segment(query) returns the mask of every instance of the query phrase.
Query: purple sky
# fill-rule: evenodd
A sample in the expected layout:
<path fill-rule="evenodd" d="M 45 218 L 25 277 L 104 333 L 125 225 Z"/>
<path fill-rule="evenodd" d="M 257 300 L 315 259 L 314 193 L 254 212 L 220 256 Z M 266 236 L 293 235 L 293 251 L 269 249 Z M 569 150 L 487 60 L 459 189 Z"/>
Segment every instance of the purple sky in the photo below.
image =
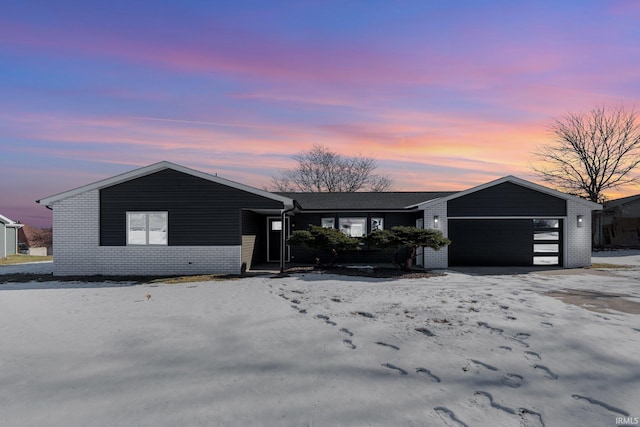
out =
<path fill-rule="evenodd" d="M 345 155 L 364 154 L 378 158 L 380 172 L 390 175 L 397 190 L 460 190 L 509 174 L 536 181 L 530 166 L 535 147 L 552 141 L 547 128 L 553 118 L 602 106 L 640 107 L 640 1 L 462 1 L 442 2 L 418 0 L 176 1 L 4 1 L 0 21 L 0 214 L 40 227 L 51 224 L 51 212 L 35 203 L 37 199 L 165 159 L 257 187 L 264 187 L 279 169 L 294 166 L 291 155 L 319 143 Z M 611 197 L 639 193 L 639 188 L 631 187 L 607 194 Z"/>

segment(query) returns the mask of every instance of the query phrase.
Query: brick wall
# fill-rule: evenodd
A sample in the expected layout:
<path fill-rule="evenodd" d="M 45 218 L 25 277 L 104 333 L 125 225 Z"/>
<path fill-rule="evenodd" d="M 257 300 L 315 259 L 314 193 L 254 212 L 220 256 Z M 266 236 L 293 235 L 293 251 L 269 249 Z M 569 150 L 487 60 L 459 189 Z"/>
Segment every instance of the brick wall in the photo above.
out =
<path fill-rule="evenodd" d="M 54 220 L 54 275 L 162 275 L 185 274 L 209 274 L 214 273 L 235 274 L 240 273 L 241 263 L 241 246 L 127 246 L 123 247 L 99 246 L 99 190 L 94 190 L 59 201 L 53 204 Z"/>
<path fill-rule="evenodd" d="M 590 208 L 578 203 L 571 201 L 567 201 L 567 218 L 565 223 L 566 235 L 565 245 L 566 246 L 564 267 L 569 268 L 587 267 L 591 265 L 592 235 L 591 236 L 592 229 L 591 224 L 592 216 L 592 212 Z M 583 223 L 582 227 L 577 227 L 577 215 L 583 215 Z"/>
<path fill-rule="evenodd" d="M 448 236 L 447 223 L 447 206 L 446 202 L 442 202 L 424 207 L 424 227 L 428 229 L 432 228 L 439 229 L 446 238 Z M 448 267 L 448 248 L 444 247 L 439 250 L 435 250 L 431 248 L 424 248 L 424 267 L 442 269 Z M 437 226 L 434 222 L 434 215 L 439 217 L 439 223 Z"/>

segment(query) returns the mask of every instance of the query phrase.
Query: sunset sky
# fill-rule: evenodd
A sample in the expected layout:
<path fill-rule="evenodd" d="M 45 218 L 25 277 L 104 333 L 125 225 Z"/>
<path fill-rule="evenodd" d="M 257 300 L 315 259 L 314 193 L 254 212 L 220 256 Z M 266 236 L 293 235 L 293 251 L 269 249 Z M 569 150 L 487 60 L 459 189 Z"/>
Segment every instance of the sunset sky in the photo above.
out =
<path fill-rule="evenodd" d="M 547 127 L 554 118 L 606 105 L 640 109 L 640 1 L 560 1 L 290 0 L 179 1 L 141 0 L 79 1 L 2 1 L 0 15 L 0 214 L 36 226 L 50 226 L 52 214 L 35 200 L 164 159 L 262 189 L 279 169 L 295 166 L 291 156 L 318 143 L 344 155 L 366 154 L 378 159 L 379 171 L 392 177 L 395 190 L 462 190 L 509 174 L 537 181 L 531 170 L 532 150 L 552 140 Z M 607 193 L 611 197 L 640 193 L 638 186 Z"/>

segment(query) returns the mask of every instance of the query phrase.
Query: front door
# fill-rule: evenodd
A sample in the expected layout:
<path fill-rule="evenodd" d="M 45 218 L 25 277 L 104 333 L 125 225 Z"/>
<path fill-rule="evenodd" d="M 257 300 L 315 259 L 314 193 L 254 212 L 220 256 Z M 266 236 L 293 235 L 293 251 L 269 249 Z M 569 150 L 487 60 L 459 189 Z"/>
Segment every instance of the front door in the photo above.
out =
<path fill-rule="evenodd" d="M 283 229 L 281 217 L 267 217 L 267 262 L 279 262 L 281 259 L 281 242 Z M 286 234 L 286 238 L 288 238 L 290 234 L 290 225 L 289 218 L 286 216 L 286 225 L 285 230 Z M 288 262 L 290 257 L 288 244 L 285 248 L 286 252 L 286 261 Z"/>

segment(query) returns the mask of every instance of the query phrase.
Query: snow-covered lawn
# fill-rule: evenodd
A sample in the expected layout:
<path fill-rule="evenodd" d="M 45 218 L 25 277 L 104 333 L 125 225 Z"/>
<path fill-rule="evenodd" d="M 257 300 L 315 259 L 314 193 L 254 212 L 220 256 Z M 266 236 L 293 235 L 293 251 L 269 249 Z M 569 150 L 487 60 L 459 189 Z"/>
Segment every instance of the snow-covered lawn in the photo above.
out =
<path fill-rule="evenodd" d="M 640 281 L 611 271 L 551 271 L 526 274 L 467 274 L 451 271 L 440 277 L 409 280 L 364 279 L 311 273 L 283 278 L 258 277 L 218 282 L 146 285 L 70 282 L 0 284 L 0 425 L 15 426 L 460 426 L 615 426 L 617 417 L 640 417 L 640 315 L 603 309 L 603 304 L 589 304 L 594 311 L 545 294 L 551 291 L 582 290 L 599 302 L 624 298 L 628 312 L 640 305 Z"/>

